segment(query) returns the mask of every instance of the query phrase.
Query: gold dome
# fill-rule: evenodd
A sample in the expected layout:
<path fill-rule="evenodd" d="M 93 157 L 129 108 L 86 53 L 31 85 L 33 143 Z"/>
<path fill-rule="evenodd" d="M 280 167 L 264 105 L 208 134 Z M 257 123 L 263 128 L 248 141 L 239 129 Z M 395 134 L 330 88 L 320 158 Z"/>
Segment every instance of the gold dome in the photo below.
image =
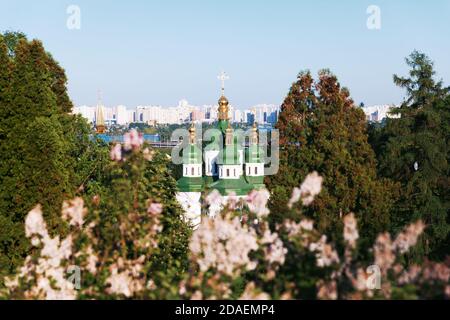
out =
<path fill-rule="evenodd" d="M 219 106 L 225 105 L 224 106 L 229 104 L 229 103 L 228 99 L 224 96 L 222 95 L 218 101 Z"/>
<path fill-rule="evenodd" d="M 258 129 L 257 124 L 258 123 L 254 122 L 251 131 L 250 140 L 252 144 L 258 144 Z"/>
<path fill-rule="evenodd" d="M 229 105 L 228 99 L 224 96 L 222 95 L 219 100 L 218 103 L 219 105 L 218 110 L 219 116 L 219 120 L 228 120 L 228 110 L 229 112 L 228 103 Z"/>
<path fill-rule="evenodd" d="M 189 143 L 191 143 L 192 144 L 196 142 L 196 129 L 194 123 L 192 123 L 191 127 L 189 129 Z"/>

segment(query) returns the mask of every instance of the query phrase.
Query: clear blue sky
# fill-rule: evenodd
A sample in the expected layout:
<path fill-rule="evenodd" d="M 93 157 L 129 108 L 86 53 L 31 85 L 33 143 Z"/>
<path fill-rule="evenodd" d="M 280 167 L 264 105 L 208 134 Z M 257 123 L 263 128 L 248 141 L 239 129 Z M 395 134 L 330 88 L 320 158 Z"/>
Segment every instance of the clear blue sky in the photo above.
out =
<path fill-rule="evenodd" d="M 220 86 L 216 76 L 223 68 L 231 78 L 227 83 L 227 97 L 241 109 L 257 103 L 281 103 L 299 70 L 309 69 L 315 73 L 322 68 L 330 68 L 349 89 L 354 100 L 368 105 L 400 102 L 404 93 L 392 84 L 392 73 L 406 74 L 407 70 L 403 59 L 414 49 L 422 50 L 434 60 L 439 77 L 450 83 L 450 0 L 416 1 L 407 0 L 303 1 L 229 0 L 225 1 L 169 0 L 160 1 L 52 0 L 0 0 L 0 30 L 21 30 L 31 38 L 41 39 L 47 48 L 67 71 L 71 98 L 77 104 L 95 104 L 97 89 L 101 88 L 106 105 L 124 104 L 130 107 L 140 104 L 174 105 L 183 97 L 193 104 L 212 104 L 217 100 Z M 70 30 L 66 28 L 67 8 L 72 3 L 81 8 L 81 30 Z M 369 30 L 366 26 L 368 15 L 365 10 L 371 3 L 381 8 L 381 30 Z"/>

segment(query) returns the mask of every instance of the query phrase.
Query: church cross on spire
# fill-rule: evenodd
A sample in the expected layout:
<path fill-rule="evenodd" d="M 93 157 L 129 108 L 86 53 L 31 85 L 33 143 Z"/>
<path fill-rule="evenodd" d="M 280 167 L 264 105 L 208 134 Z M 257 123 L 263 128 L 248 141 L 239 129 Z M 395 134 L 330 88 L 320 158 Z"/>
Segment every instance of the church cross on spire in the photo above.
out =
<path fill-rule="evenodd" d="M 228 77 L 224 71 L 222 71 L 220 75 L 216 78 L 221 81 L 221 85 L 222 95 L 224 95 L 225 85 L 225 81 L 228 80 L 229 80 L 229 75 Z"/>

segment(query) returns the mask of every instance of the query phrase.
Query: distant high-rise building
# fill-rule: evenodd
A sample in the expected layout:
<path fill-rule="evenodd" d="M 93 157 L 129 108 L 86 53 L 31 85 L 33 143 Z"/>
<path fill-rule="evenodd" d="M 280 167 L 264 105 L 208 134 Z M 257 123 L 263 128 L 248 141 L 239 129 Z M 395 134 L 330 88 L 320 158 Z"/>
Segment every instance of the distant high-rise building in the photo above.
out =
<path fill-rule="evenodd" d="M 366 116 L 366 120 L 369 121 L 375 122 L 379 122 L 388 117 L 397 117 L 388 113 L 393 109 L 399 107 L 395 105 L 376 105 L 374 106 L 361 107 Z"/>

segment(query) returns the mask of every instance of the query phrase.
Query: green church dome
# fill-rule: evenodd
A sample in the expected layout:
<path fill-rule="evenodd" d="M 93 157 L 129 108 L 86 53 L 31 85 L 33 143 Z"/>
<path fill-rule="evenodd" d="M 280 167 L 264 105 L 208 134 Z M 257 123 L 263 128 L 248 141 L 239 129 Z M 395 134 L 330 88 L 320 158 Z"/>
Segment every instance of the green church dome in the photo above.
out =
<path fill-rule="evenodd" d="M 183 164 L 202 164 L 202 153 L 199 147 L 195 144 L 191 144 L 183 150 Z"/>

